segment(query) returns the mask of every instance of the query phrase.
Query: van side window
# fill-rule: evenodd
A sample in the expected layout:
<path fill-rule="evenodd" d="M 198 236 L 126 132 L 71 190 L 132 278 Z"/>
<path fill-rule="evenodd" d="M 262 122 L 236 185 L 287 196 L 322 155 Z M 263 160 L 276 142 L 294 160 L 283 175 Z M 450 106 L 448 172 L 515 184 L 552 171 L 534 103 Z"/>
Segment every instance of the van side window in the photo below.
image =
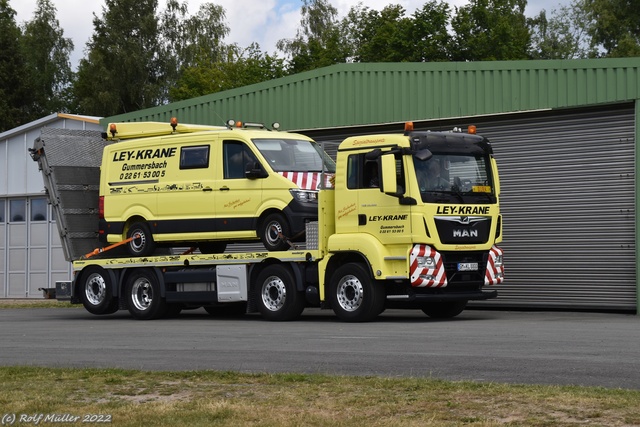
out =
<path fill-rule="evenodd" d="M 180 169 L 185 169 L 208 168 L 209 162 L 209 152 L 210 146 L 202 146 L 182 147 L 180 157 Z"/>
<path fill-rule="evenodd" d="M 244 143 L 233 141 L 223 141 L 223 161 L 224 179 L 234 179 L 245 178 L 247 167 L 252 168 L 258 161 L 256 157 Z"/>

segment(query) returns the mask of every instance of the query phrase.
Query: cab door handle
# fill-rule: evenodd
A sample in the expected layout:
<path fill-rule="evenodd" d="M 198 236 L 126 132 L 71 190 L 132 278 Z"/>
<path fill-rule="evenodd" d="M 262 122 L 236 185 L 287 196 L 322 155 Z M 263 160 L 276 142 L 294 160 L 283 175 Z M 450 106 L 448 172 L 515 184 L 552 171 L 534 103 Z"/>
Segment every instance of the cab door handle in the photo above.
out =
<path fill-rule="evenodd" d="M 209 187 L 205 187 L 207 188 L 203 188 L 202 191 L 209 192 L 213 191 L 213 189 Z"/>
<path fill-rule="evenodd" d="M 230 189 L 231 188 L 224 186 L 226 187 L 222 187 L 221 186 L 220 191 L 229 191 Z"/>

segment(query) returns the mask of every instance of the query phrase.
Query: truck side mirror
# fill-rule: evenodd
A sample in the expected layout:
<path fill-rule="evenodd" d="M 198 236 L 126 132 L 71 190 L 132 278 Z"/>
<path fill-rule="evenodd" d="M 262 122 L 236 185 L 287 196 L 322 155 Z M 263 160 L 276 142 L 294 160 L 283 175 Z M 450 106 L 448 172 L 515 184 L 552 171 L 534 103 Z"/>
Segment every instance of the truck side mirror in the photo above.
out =
<path fill-rule="evenodd" d="M 381 191 L 386 194 L 394 196 L 398 196 L 403 193 L 402 189 L 398 188 L 397 178 L 396 173 L 396 163 L 394 155 L 382 155 L 381 158 L 381 166 L 382 172 L 381 187 Z"/>

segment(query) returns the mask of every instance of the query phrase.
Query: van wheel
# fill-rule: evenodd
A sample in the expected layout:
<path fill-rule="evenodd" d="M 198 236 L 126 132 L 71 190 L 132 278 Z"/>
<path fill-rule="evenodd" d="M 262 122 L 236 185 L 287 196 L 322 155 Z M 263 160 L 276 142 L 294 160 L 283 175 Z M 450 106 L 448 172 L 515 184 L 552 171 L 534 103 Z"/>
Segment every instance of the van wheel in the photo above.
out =
<path fill-rule="evenodd" d="M 374 282 L 366 268 L 361 263 L 347 263 L 337 269 L 331 278 L 328 299 L 335 314 L 343 321 L 356 322 L 364 322 L 374 320 L 384 309 L 386 294 L 383 284 Z"/>
<path fill-rule="evenodd" d="M 148 225 L 143 222 L 136 222 L 127 230 L 127 238 L 129 238 L 137 235 L 137 237 L 127 243 L 127 249 L 130 255 L 137 257 L 149 256 L 154 253 L 156 246 Z"/>
<path fill-rule="evenodd" d="M 264 268 L 257 277 L 255 289 L 255 297 L 259 311 L 265 319 L 275 321 L 285 321 L 297 319 L 305 308 L 305 300 L 304 293 L 297 290 L 294 277 L 290 269 L 284 265 L 274 264 Z"/>
<path fill-rule="evenodd" d="M 284 216 L 279 213 L 272 213 L 265 217 L 260 226 L 258 233 L 265 248 L 269 251 L 282 251 L 290 249 L 290 245 L 282 236 L 287 237 L 290 233 L 290 228 Z"/>
<path fill-rule="evenodd" d="M 227 242 L 202 242 L 197 246 L 202 254 L 218 254 L 222 253 L 226 250 Z"/>
<path fill-rule="evenodd" d="M 108 272 L 101 267 L 97 266 L 89 266 L 83 270 L 80 285 L 80 295 L 83 306 L 88 312 L 97 315 L 111 314 L 117 311 L 119 307 L 119 303 L 118 299 L 113 297 L 113 293 L 112 282 Z"/>
<path fill-rule="evenodd" d="M 153 269 L 140 268 L 135 270 L 126 280 L 126 293 L 127 303 L 129 311 L 134 318 L 141 320 L 155 319 L 164 316 L 167 312 L 168 307 L 165 299 L 161 297 L 161 292 L 159 280 Z"/>

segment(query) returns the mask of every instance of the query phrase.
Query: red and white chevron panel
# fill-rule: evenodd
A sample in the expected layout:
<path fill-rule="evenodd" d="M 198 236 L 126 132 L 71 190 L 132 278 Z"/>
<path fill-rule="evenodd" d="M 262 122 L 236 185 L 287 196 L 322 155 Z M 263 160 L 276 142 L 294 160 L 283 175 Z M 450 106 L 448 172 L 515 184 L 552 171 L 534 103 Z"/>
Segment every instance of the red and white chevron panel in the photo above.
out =
<path fill-rule="evenodd" d="M 318 172 L 279 172 L 281 175 L 290 180 L 297 185 L 300 189 L 309 190 L 318 190 L 319 183 L 321 182 L 322 173 Z M 325 188 L 331 188 L 332 186 L 330 180 L 334 175 L 325 173 Z"/>
<path fill-rule="evenodd" d="M 499 284 L 503 282 L 504 267 L 503 264 L 498 267 L 495 266 L 496 257 L 503 254 L 502 250 L 496 246 L 492 246 L 490 251 L 485 274 L 485 285 L 490 285 Z"/>
<path fill-rule="evenodd" d="M 414 287 L 443 287 L 447 286 L 447 279 L 443 262 L 439 252 L 427 245 L 415 245 L 412 250 L 410 257 L 410 269 L 411 285 Z M 434 268 L 418 267 L 417 257 L 430 256 L 434 258 L 435 264 Z"/>

